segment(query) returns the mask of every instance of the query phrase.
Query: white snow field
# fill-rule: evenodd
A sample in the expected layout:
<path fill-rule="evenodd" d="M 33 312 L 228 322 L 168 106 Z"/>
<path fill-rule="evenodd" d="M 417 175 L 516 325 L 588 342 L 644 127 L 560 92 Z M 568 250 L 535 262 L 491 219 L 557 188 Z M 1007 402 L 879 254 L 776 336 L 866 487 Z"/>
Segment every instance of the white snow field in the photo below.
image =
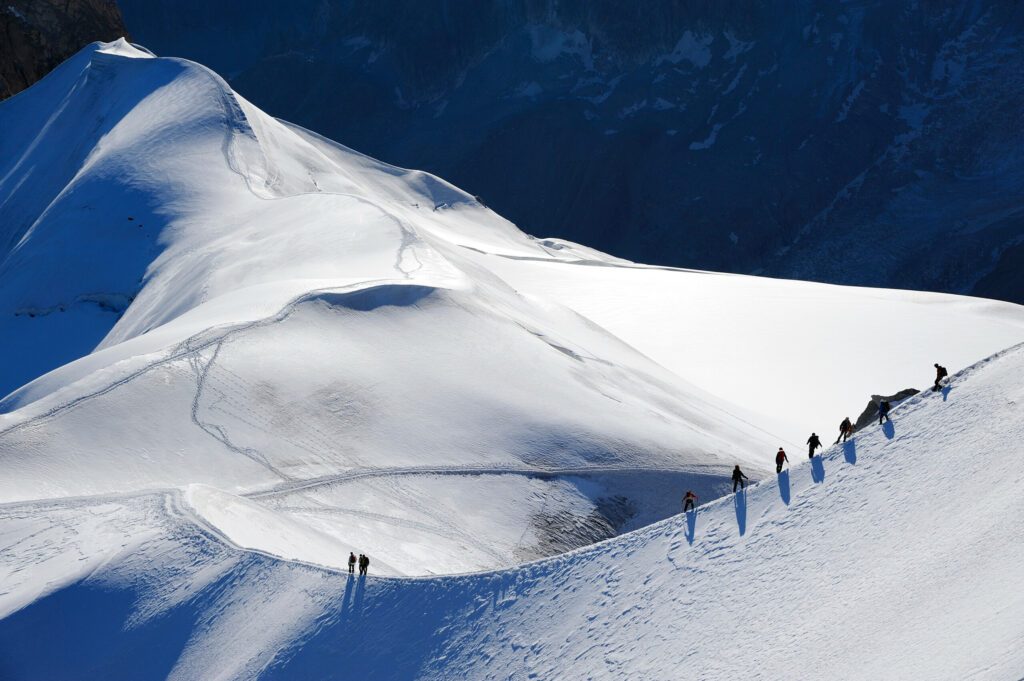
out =
<path fill-rule="evenodd" d="M 871 426 L 809 463 L 794 457 L 794 467 L 777 478 L 625 535 L 559 556 L 496 572 L 432 578 L 364 578 L 240 549 L 195 515 L 178 491 L 16 503 L 0 505 L 0 677 L 16 679 L 66 678 L 537 679 L 1020 679 L 1024 673 L 1024 590 L 1020 590 L 1020 567 L 1024 558 L 1024 478 L 1019 444 L 1024 436 L 1024 344 L 962 371 L 942 392 L 927 391 L 897 406 L 885 427 Z"/>
<path fill-rule="evenodd" d="M 0 591 L 0 678 L 658 678 L 954 678 L 1019 678 L 1022 609 L 1013 578 L 1021 557 L 1018 498 L 1022 350 L 1015 349 L 955 380 L 948 392 L 911 399 L 894 411 L 894 426 L 866 432 L 822 461 L 752 490 L 739 508 L 731 496 L 703 507 L 692 527 L 676 516 L 682 491 L 692 487 L 705 502 L 727 494 L 733 463 L 762 479 L 780 443 L 798 464 L 810 429 L 828 436 L 843 415 L 855 416 L 870 394 L 929 384 L 933 360 L 954 370 L 1024 340 L 1024 309 L 1010 304 L 940 295 L 860 289 L 645 267 L 564 242 L 532 239 L 458 189 L 428 174 L 391 167 L 259 112 L 206 68 L 118 42 L 89 46 L 31 89 L 0 104 L 0 390 Z M 339 572 L 351 550 L 372 556 L 371 579 L 350 581 Z"/>
<path fill-rule="evenodd" d="M 811 430 L 835 438 L 844 415 L 856 419 L 872 394 L 891 394 L 908 387 L 924 387 L 934 378 L 933 363 L 941 363 L 952 371 L 1024 339 L 1020 306 L 945 294 L 828 285 L 806 282 L 631 265 L 595 257 L 590 252 L 573 259 L 512 258 L 498 254 L 480 257 L 484 264 L 520 291 L 562 303 L 597 323 L 672 372 L 744 410 L 747 420 L 779 436 L 787 447 L 803 448 Z"/>
<path fill-rule="evenodd" d="M 0 198 L 6 247 L 0 279 L 4 326 L 5 357 L 30 356 L 36 364 L 9 363 L 8 387 L 35 378 L 3 399 L 0 421 L 0 501 L 25 500 L 197 486 L 187 497 L 197 510 L 242 544 L 324 564 L 341 565 L 352 548 L 373 554 L 380 569 L 402 574 L 454 572 L 506 565 L 586 544 L 663 517 L 676 509 L 680 486 L 693 485 L 709 497 L 722 493 L 733 461 L 747 462 L 756 477 L 775 440 L 732 414 L 728 404 L 693 387 L 577 313 L 556 304 L 520 295 L 496 276 L 468 259 L 466 246 L 544 253 L 544 248 L 457 189 L 430 175 L 390 167 L 266 116 L 230 91 L 218 76 L 189 61 L 156 58 L 121 41 L 87 48 L 33 88 L 0 106 Z M 81 345 L 98 325 L 104 329 L 94 348 Z"/>
<path fill-rule="evenodd" d="M 325 566 L 343 566 L 350 549 L 373 556 L 375 574 L 430 575 L 498 568 L 580 547 L 654 522 L 677 511 L 682 490 L 692 487 L 705 501 L 726 493 L 731 466 L 739 461 L 754 479 L 764 476 L 780 443 L 795 457 L 810 429 L 826 436 L 844 415 L 856 416 L 869 394 L 928 384 L 933 360 L 955 369 L 1024 339 L 1024 307 L 944 295 L 861 289 L 644 267 L 565 242 L 532 239 L 460 190 L 429 174 L 388 166 L 258 111 L 206 68 L 184 60 L 159 58 L 123 41 L 87 47 L 35 86 L 0 105 L 0 352 L 9 359 L 0 370 L 0 427 L 0 504 L 173 490 L 172 498 L 240 546 Z"/>

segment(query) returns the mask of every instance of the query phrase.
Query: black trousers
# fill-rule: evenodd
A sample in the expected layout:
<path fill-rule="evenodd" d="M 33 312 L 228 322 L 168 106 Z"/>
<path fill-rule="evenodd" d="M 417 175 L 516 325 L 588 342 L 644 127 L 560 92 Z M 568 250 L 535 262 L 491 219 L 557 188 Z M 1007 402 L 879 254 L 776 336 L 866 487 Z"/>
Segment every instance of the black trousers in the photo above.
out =
<path fill-rule="evenodd" d="M 694 510 L 695 506 L 693 500 L 687 499 L 684 503 L 684 507 L 683 509 L 684 513 L 690 510 Z"/>
<path fill-rule="evenodd" d="M 737 489 L 738 485 L 741 489 L 745 489 L 745 484 L 742 479 L 734 479 L 733 482 L 733 492 L 735 493 Z"/>

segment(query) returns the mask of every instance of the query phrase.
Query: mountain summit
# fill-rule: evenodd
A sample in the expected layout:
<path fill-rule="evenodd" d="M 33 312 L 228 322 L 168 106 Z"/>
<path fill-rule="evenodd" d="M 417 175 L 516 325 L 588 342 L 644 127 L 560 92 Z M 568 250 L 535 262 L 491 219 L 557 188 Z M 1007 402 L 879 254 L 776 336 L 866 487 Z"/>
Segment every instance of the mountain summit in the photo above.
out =
<path fill-rule="evenodd" d="M 1024 107 L 1024 13 L 1019 2 L 834 2 L 827 0 L 712 2 L 589 0 L 514 0 L 486 3 L 416 0 L 356 2 L 222 0 L 213 12 L 201 0 L 121 0 L 129 30 L 157 53 L 190 57 L 215 69 L 264 110 L 391 162 L 433 171 L 477 195 L 531 234 L 555 235 L 640 262 L 848 284 L 942 291 L 1024 302 L 1024 211 L 1024 131 L 1018 120 Z"/>

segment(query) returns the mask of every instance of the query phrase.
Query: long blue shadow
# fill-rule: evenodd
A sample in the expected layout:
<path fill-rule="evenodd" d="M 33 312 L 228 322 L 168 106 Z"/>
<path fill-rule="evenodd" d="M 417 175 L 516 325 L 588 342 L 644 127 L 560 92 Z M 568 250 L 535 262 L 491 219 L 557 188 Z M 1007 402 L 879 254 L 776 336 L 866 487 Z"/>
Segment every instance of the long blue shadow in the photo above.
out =
<path fill-rule="evenodd" d="M 742 537 L 745 533 L 746 527 L 746 514 L 747 512 L 745 490 L 742 490 L 734 496 L 734 502 L 739 533 Z"/>
<path fill-rule="evenodd" d="M 941 389 L 943 400 L 945 403 L 948 399 L 949 394 L 951 390 L 951 386 L 947 385 Z"/>
<path fill-rule="evenodd" d="M 821 455 L 811 459 L 811 464 L 812 480 L 816 483 L 820 483 L 824 481 L 825 477 L 825 471 Z"/>
<path fill-rule="evenodd" d="M 352 614 L 357 618 L 361 616 L 363 607 L 363 600 L 365 595 L 366 575 L 360 575 L 355 582 L 355 595 L 352 610 Z"/>
<path fill-rule="evenodd" d="M 354 575 L 349 574 L 346 583 L 342 602 L 341 613 L 342 618 L 347 618 L 350 614 L 351 603 L 354 590 L 355 579 Z"/>
<path fill-rule="evenodd" d="M 843 444 L 843 450 L 846 461 L 851 464 L 856 464 L 857 459 L 856 446 L 855 440 L 849 440 Z"/>
<path fill-rule="evenodd" d="M 887 439 L 892 440 L 895 435 L 895 431 L 893 423 L 891 421 L 887 421 L 882 425 L 882 430 Z"/>
<path fill-rule="evenodd" d="M 127 590 L 106 589 L 87 583 L 78 583 L 50 595 L 0 621 L 0 679 L 166 679 L 197 625 L 198 613 L 188 605 L 140 626 L 128 628 L 125 624 L 137 601 L 137 594 Z"/>
<path fill-rule="evenodd" d="M 691 510 L 686 515 L 687 528 L 686 533 L 686 538 L 689 544 L 693 544 L 695 533 L 697 513 L 696 510 Z"/>
<path fill-rule="evenodd" d="M 784 470 L 777 474 L 777 479 L 781 500 L 787 505 L 789 505 L 791 496 L 789 470 Z"/>

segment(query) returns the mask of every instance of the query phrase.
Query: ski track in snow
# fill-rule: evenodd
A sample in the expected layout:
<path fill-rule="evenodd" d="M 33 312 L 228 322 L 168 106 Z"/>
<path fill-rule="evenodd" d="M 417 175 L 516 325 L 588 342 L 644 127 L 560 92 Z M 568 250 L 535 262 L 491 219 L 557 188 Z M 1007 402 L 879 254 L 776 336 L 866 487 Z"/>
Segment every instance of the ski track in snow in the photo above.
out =
<path fill-rule="evenodd" d="M 285 482 L 270 489 L 250 492 L 243 495 L 250 498 L 259 499 L 295 494 L 323 487 L 330 487 L 369 478 L 426 475 L 480 476 L 485 475 L 518 475 L 547 478 L 594 475 L 608 473 L 694 473 L 704 468 L 709 471 L 717 470 L 711 466 L 703 467 L 696 465 L 674 469 L 662 468 L 644 468 L 628 466 L 584 466 L 553 468 L 532 467 L 511 462 L 503 466 L 437 466 L 376 468 L 356 470 L 304 481 Z"/>
<path fill-rule="evenodd" d="M 335 286 L 309 291 L 295 298 L 276 314 L 267 318 L 230 326 L 225 330 L 220 330 L 221 335 L 211 339 L 203 339 L 216 329 L 206 329 L 183 341 L 166 355 L 94 391 L 79 396 L 50 408 L 44 412 L 0 429 L 0 438 L 6 435 L 45 421 L 95 398 L 105 395 L 158 368 L 183 359 L 189 360 L 205 350 L 212 347 L 216 349 L 232 337 L 250 330 L 278 323 L 285 320 L 299 304 L 315 300 L 320 295 L 331 293 L 346 293 L 360 291 L 376 286 L 395 284 L 401 285 L 402 281 L 381 279 L 367 281 L 345 286 Z M 197 401 L 202 386 L 197 386 Z"/>

